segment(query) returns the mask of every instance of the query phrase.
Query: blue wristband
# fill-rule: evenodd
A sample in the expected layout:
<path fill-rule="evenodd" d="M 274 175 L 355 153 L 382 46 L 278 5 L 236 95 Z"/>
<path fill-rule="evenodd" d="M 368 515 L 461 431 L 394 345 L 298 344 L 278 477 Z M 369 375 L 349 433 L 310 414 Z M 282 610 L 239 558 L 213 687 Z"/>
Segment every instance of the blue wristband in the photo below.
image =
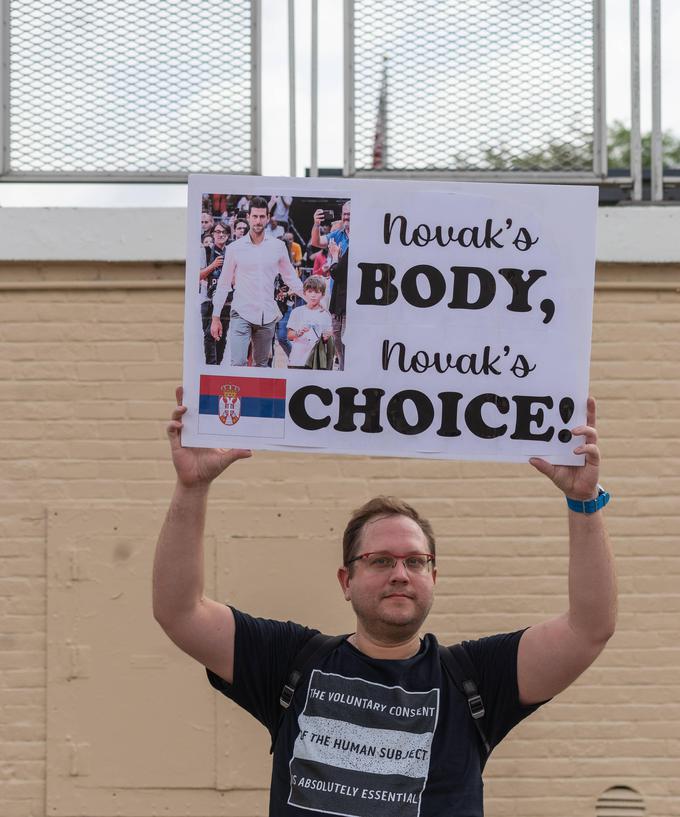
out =
<path fill-rule="evenodd" d="M 596 512 L 605 507 L 610 500 L 610 495 L 602 486 L 598 485 L 598 494 L 597 498 L 588 500 L 577 500 L 566 497 L 567 504 L 570 510 L 580 513 L 587 514 L 591 514 Z"/>

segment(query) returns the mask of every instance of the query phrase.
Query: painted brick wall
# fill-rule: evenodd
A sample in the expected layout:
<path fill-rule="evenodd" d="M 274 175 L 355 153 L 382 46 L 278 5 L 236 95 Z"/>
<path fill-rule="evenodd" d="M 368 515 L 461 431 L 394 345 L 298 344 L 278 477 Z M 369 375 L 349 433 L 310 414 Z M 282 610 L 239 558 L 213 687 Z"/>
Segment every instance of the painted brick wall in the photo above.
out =
<path fill-rule="evenodd" d="M 0 267 L 0 621 L 0 813 L 5 817 L 43 817 L 52 811 L 46 789 L 46 509 L 136 505 L 149 507 L 149 524 L 138 532 L 151 560 L 158 515 L 167 503 L 173 482 L 163 429 L 181 373 L 182 271 L 179 266 L 6 264 Z M 680 817 L 680 370 L 680 267 L 607 266 L 598 270 L 593 346 L 592 391 L 597 396 L 604 462 L 603 481 L 614 497 L 607 515 L 617 557 L 621 593 L 619 630 L 603 657 L 569 690 L 521 727 L 498 750 L 486 774 L 488 815 L 594 816 L 597 797 L 610 786 L 631 785 L 643 795 L 648 816 Z M 431 628 L 449 640 L 530 624 L 564 608 L 566 584 L 565 514 L 560 496 L 526 466 L 260 454 L 240 467 L 237 480 L 225 480 L 213 493 L 219 509 L 246 505 L 306 509 L 311 503 L 345 513 L 372 494 L 386 492 L 405 496 L 432 517 L 442 544 L 442 574 Z M 265 800 L 241 807 L 238 792 L 225 795 L 223 814 L 257 813 Z M 253 606 L 269 588 L 266 580 L 252 586 Z M 155 813 L 140 791 L 138 815 Z"/>

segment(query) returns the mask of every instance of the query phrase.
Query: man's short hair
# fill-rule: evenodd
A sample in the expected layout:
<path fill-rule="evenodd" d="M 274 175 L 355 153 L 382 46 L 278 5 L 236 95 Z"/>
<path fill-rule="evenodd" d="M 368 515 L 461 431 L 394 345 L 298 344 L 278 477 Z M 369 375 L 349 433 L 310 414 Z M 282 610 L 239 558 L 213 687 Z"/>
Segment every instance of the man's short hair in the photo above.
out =
<path fill-rule="evenodd" d="M 324 278 L 318 275 L 311 275 L 303 282 L 303 291 L 310 291 L 319 292 L 323 295 L 326 291 L 326 282 Z"/>
<path fill-rule="evenodd" d="M 258 196 L 254 196 L 249 203 L 248 211 L 249 215 L 253 208 L 260 209 L 264 209 L 268 212 L 268 202 L 263 198 Z"/>
<path fill-rule="evenodd" d="M 345 529 L 343 536 L 343 563 L 346 567 L 349 562 L 357 553 L 362 533 L 366 524 L 376 519 L 397 516 L 404 516 L 414 521 L 421 529 L 427 541 L 430 552 L 436 556 L 435 538 L 430 522 L 419 514 L 412 506 L 399 498 L 388 496 L 379 496 L 370 500 L 354 511 Z"/>

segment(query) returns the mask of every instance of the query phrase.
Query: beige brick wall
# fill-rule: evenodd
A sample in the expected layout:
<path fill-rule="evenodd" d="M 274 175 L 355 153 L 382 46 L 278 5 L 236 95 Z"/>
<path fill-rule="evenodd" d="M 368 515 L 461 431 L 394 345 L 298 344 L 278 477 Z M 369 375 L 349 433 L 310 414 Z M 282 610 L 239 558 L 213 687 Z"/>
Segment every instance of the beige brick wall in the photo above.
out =
<path fill-rule="evenodd" d="M 76 689 L 78 649 L 66 638 L 73 666 L 62 674 L 60 615 L 83 639 L 89 611 L 68 600 L 90 569 L 68 546 L 104 560 L 111 546 L 115 562 L 133 565 L 127 574 L 93 565 L 90 588 L 109 600 L 132 598 L 143 630 L 151 613 L 143 600 L 155 536 L 173 481 L 162 428 L 181 374 L 182 270 L 178 265 L 0 265 L 0 459 L 0 619 L 0 813 L 5 817 L 124 814 L 136 817 L 160 813 L 245 815 L 263 813 L 266 757 L 247 785 L 220 775 L 218 750 L 214 792 L 184 784 L 175 794 L 164 791 L 162 762 L 150 788 L 144 786 L 145 757 L 138 757 L 134 784 L 116 781 L 116 763 L 98 769 L 98 755 L 79 750 L 83 700 L 98 693 L 94 682 L 72 697 L 58 690 Z M 603 657 L 567 692 L 519 728 L 496 752 L 486 775 L 488 815 L 594 816 L 597 797 L 611 785 L 631 785 L 641 793 L 651 817 L 680 817 L 680 387 L 680 266 L 608 266 L 598 270 L 593 344 L 592 391 L 598 397 L 605 483 L 614 497 L 607 515 L 617 555 L 621 594 L 619 630 Z M 522 466 L 271 454 L 259 453 L 215 490 L 210 530 L 218 560 L 235 513 L 256 512 L 259 519 L 252 543 L 285 569 L 297 550 L 277 547 L 277 516 L 315 505 L 339 519 L 369 495 L 388 491 L 409 498 L 432 517 L 441 541 L 441 581 L 431 629 L 450 640 L 533 623 L 562 609 L 566 600 L 564 504 L 548 483 Z M 289 615 L 287 603 L 310 624 L 320 623 L 317 595 L 306 598 L 298 575 L 291 579 L 291 592 L 274 594 L 264 558 L 260 573 L 238 566 L 238 600 L 253 610 Z M 303 541 L 304 577 L 325 589 L 336 531 L 333 523 L 321 530 L 300 528 L 329 546 L 318 564 Z M 149 629 L 155 655 L 133 659 L 150 673 L 176 659 L 159 630 Z M 168 694 L 167 716 L 171 723 L 166 765 L 191 728 L 185 720 L 171 721 L 179 703 Z M 111 724 L 111 741 L 122 743 L 121 757 L 135 752 L 134 724 L 119 736 Z M 135 650 L 135 626 L 119 636 L 109 620 L 105 637 Z M 190 692 L 212 713 L 213 697 L 197 674 Z M 216 721 L 230 721 L 227 702 L 215 703 Z M 72 747 L 66 771 L 60 771 L 61 744 Z M 161 697 L 176 664 L 170 663 L 163 674 L 163 684 L 154 687 Z M 117 512 L 128 538 L 112 539 Z M 51 514 L 67 514 L 70 526 L 55 528 Z M 66 580 L 60 572 L 63 552 L 72 556 Z M 114 694 L 95 704 L 102 711 L 116 705 Z M 80 673 L 96 679 L 96 665 Z"/>

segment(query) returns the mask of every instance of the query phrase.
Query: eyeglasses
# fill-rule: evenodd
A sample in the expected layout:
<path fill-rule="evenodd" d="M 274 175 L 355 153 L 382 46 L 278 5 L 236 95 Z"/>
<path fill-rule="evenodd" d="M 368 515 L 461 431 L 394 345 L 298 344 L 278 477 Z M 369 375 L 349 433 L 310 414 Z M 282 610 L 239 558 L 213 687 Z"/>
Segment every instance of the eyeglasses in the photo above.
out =
<path fill-rule="evenodd" d="M 367 552 L 347 561 L 347 566 L 358 561 L 363 561 L 369 571 L 377 573 L 386 573 L 395 568 L 398 562 L 402 563 L 408 572 L 417 575 L 422 575 L 431 572 L 435 559 L 433 554 L 416 553 L 405 556 L 396 556 L 387 552 Z"/>

